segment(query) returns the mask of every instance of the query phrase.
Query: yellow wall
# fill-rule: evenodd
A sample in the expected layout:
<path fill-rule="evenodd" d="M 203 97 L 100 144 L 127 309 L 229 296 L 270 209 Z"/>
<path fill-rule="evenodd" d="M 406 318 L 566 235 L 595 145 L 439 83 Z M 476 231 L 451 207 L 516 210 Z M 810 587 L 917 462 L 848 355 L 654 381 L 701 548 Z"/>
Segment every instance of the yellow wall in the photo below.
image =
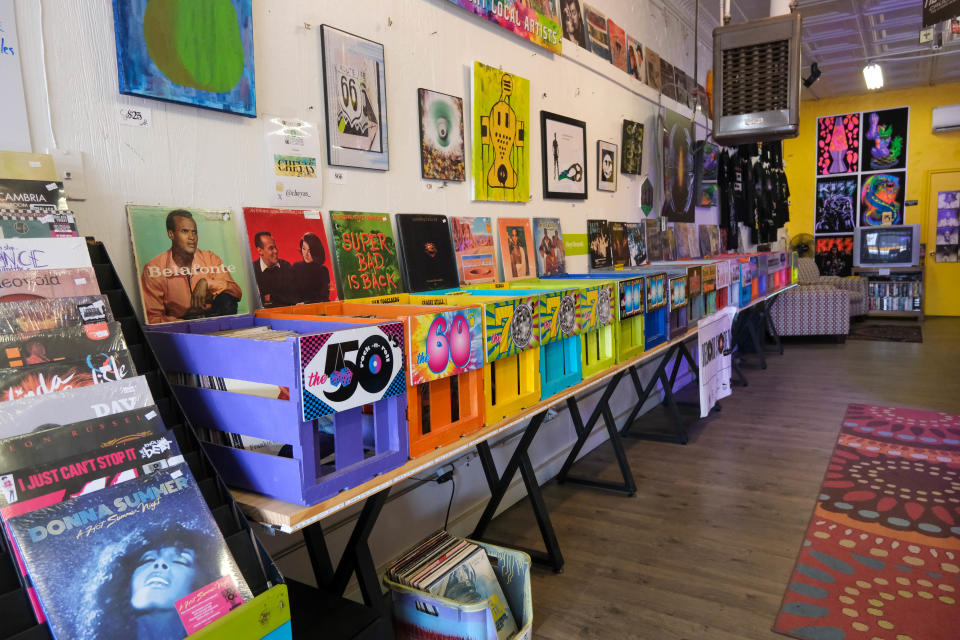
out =
<path fill-rule="evenodd" d="M 783 141 L 784 161 L 791 191 L 790 222 L 787 226 L 788 234 L 814 233 L 815 184 L 816 121 L 818 117 L 852 112 L 910 106 L 907 152 L 907 189 L 904 200 L 918 200 L 917 206 L 905 207 L 905 224 L 922 224 L 922 237 L 928 252 L 925 258 L 926 280 L 925 313 L 932 315 L 960 315 L 960 264 L 936 263 L 929 254 L 935 246 L 935 227 L 930 222 L 935 216 L 935 203 L 928 202 L 927 186 L 928 172 L 949 169 L 960 170 L 960 131 L 934 134 L 931 129 L 932 107 L 960 103 L 960 83 L 801 102 L 800 134 L 797 138 Z"/>

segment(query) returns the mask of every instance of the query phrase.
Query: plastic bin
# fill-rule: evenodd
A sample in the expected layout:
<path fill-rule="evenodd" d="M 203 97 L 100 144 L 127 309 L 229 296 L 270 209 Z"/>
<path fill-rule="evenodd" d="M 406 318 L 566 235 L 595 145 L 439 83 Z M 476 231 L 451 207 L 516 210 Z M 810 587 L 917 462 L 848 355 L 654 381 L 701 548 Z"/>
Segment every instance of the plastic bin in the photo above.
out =
<path fill-rule="evenodd" d="M 384 582 L 390 590 L 393 603 L 394 631 L 397 640 L 421 640 L 425 638 L 455 638 L 459 640 L 497 640 L 497 633 L 490 610 L 486 603 L 464 604 L 407 587 L 384 578 Z M 529 640 L 532 636 L 533 608 L 530 575 L 530 557 L 525 553 L 484 543 L 476 542 L 486 550 L 518 626 L 518 631 L 511 640 Z"/>

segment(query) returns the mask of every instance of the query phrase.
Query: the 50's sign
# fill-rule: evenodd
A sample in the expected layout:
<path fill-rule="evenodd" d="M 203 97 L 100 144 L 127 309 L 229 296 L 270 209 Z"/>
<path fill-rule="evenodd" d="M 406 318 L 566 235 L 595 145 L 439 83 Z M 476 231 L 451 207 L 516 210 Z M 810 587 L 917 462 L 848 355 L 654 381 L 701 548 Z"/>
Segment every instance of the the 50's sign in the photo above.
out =
<path fill-rule="evenodd" d="M 302 389 L 303 419 L 309 420 L 373 402 L 405 392 L 406 388 L 403 344 L 403 324 L 399 322 L 385 322 L 381 324 L 300 337 L 299 341 Z"/>

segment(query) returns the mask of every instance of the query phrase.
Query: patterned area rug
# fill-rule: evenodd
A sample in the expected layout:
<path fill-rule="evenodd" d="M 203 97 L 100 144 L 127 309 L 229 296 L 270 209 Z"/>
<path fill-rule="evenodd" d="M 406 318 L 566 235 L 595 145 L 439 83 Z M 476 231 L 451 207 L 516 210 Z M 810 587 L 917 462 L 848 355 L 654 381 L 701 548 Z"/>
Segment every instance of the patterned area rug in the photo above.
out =
<path fill-rule="evenodd" d="M 861 405 L 849 405 L 804 541 L 773 630 L 803 640 L 955 640 L 960 637 L 960 434 L 960 416 L 936 412 Z"/>
<path fill-rule="evenodd" d="M 911 324 L 865 320 L 856 322 L 851 321 L 849 339 L 860 340 L 889 341 L 919 343 L 923 343 L 921 325 L 915 321 L 910 321 Z"/>

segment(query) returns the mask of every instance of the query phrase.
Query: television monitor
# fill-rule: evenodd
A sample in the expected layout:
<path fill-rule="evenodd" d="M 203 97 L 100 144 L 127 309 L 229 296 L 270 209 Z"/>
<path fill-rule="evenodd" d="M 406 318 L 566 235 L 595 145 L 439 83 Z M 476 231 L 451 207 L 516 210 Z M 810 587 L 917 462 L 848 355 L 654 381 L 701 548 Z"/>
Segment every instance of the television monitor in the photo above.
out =
<path fill-rule="evenodd" d="M 920 225 L 895 225 L 891 226 L 861 227 L 857 229 L 854 245 L 854 265 L 860 267 L 908 267 L 918 265 L 920 257 Z"/>

